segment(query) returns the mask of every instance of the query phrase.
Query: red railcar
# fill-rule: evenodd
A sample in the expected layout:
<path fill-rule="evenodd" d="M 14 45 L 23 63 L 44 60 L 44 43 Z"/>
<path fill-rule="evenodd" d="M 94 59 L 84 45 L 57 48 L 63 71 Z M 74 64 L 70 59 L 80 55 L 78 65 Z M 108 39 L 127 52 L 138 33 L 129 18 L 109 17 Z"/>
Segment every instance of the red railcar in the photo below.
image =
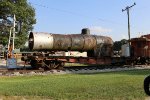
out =
<path fill-rule="evenodd" d="M 132 53 L 132 56 L 135 57 L 150 57 L 150 34 L 146 35 L 144 35 L 139 38 L 135 38 L 131 39 L 131 43 L 132 51 L 131 49 Z"/>
<path fill-rule="evenodd" d="M 144 64 L 145 63 L 149 63 L 150 57 L 150 34 L 146 35 L 144 35 L 138 38 L 132 38 L 130 42 L 131 42 L 131 56 L 133 60 L 134 58 L 136 62 L 139 62 Z"/>
<path fill-rule="evenodd" d="M 125 46 L 125 49 L 123 46 L 122 53 L 121 57 L 117 58 L 115 58 L 117 57 L 113 58 L 112 63 L 114 64 L 118 63 L 123 64 L 150 64 L 150 34 L 146 34 L 148 35 L 143 35 L 140 37 L 136 38 L 132 38 L 130 41 L 131 45 L 129 46 L 131 47 L 130 50 L 131 51 L 127 51 L 129 48 L 126 47 L 130 47 L 128 46 L 129 45 Z M 128 55 L 130 56 L 127 56 Z"/>

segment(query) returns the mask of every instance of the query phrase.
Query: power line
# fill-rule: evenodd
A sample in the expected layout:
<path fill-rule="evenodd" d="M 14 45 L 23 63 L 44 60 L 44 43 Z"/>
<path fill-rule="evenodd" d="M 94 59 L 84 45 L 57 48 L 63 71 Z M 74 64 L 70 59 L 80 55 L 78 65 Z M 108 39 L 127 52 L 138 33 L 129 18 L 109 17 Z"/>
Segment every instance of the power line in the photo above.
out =
<path fill-rule="evenodd" d="M 89 16 L 77 13 L 71 11 L 59 9 L 51 7 L 49 7 L 44 5 L 28 2 L 33 5 L 34 5 L 45 8 L 55 10 L 55 11 L 67 13 L 73 15 L 82 17 L 86 18 L 84 17 L 89 18 L 93 18 L 93 16 Z M 116 22 L 114 21 L 104 19 L 100 18 L 97 17 L 96 19 L 102 22 L 104 22 L 118 25 L 124 25 L 126 24 Z"/>

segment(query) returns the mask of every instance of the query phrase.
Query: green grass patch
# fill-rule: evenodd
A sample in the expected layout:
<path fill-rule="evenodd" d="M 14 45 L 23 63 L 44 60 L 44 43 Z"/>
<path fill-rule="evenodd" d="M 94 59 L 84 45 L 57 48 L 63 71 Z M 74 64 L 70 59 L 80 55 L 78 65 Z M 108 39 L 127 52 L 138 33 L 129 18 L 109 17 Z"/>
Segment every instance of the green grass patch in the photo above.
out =
<path fill-rule="evenodd" d="M 139 100 L 143 100 L 147 97 L 144 92 L 143 89 L 143 81 L 146 76 L 150 74 L 150 70 L 134 70 L 136 71 L 132 71 L 112 72 L 103 73 L 91 74 L 76 74 L 56 75 L 36 76 L 27 76 L 7 77 L 0 77 L 0 95 L 3 96 L 9 97 L 13 96 L 34 97 L 36 98 L 39 97 L 57 100 L 63 99 L 68 100 L 102 100 L 135 100 L 133 99 Z"/>

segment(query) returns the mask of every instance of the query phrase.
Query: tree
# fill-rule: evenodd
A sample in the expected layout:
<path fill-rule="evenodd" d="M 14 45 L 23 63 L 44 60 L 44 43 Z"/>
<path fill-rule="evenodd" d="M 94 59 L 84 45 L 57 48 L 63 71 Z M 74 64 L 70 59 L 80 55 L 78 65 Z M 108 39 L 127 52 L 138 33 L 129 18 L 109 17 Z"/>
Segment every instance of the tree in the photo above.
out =
<path fill-rule="evenodd" d="M 20 31 L 17 35 L 16 33 L 15 45 L 15 48 L 19 48 L 23 46 L 24 46 L 24 45 L 27 40 L 28 33 L 27 35 L 27 33 L 33 29 L 33 24 L 37 23 L 36 22 L 35 15 L 35 9 L 31 6 L 32 5 L 28 3 L 27 0 L 0 0 L 0 19 L 4 20 L 2 21 L 8 21 L 6 22 L 12 21 L 14 13 L 16 15 L 16 19 L 17 21 L 21 21 L 23 24 L 22 23 L 21 33 Z M 3 45 L 7 45 L 8 41 L 10 26 L 3 25 L 1 26 L 0 27 L 0 40 L 2 41 L 0 41 Z M 17 31 L 17 28 L 16 29 Z"/>
<path fill-rule="evenodd" d="M 122 41 L 115 41 L 114 44 L 113 49 L 116 51 L 120 51 L 121 49 L 121 47 L 122 45 L 127 43 L 127 40 L 125 39 L 120 40 Z"/>

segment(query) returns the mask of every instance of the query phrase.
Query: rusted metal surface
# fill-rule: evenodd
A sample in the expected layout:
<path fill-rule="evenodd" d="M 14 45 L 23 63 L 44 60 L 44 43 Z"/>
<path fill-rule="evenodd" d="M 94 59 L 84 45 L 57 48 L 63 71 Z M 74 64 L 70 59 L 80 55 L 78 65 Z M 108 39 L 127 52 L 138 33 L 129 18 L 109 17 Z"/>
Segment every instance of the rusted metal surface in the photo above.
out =
<path fill-rule="evenodd" d="M 148 39 L 150 39 L 150 34 L 146 34 L 148 35 L 144 35 L 140 36 L 144 38 L 145 37 Z"/>
<path fill-rule="evenodd" d="M 90 55 L 92 57 L 96 57 L 111 56 L 113 43 L 112 39 L 110 37 L 102 36 L 93 35 L 89 35 L 89 30 L 87 30 L 87 33 L 85 30 L 87 29 L 81 31 L 85 31 L 86 34 L 71 34 L 67 35 L 59 34 L 39 33 L 35 33 L 31 32 L 29 38 L 29 48 L 32 50 L 39 50 L 56 51 L 80 51 L 82 52 L 87 51 L 92 54 L 87 54 Z"/>
<path fill-rule="evenodd" d="M 69 50 L 67 49 L 71 48 L 71 37 L 70 39 L 69 35 L 53 34 L 53 38 L 54 42 L 53 40 L 53 46 L 52 50 L 53 50 L 60 51 L 58 50 L 64 51 Z"/>
<path fill-rule="evenodd" d="M 83 51 L 86 50 L 90 50 L 94 49 L 95 46 L 96 48 L 96 40 L 94 36 L 90 35 L 83 35 L 84 39 L 84 44 Z"/>
<path fill-rule="evenodd" d="M 88 64 L 95 64 L 106 65 L 110 65 L 111 63 L 111 58 L 106 58 L 108 57 L 104 58 L 97 58 L 97 59 L 92 57 L 80 58 L 78 58 L 78 59 L 74 57 L 75 58 L 69 58 L 67 62 L 73 63 L 77 63 Z"/>
<path fill-rule="evenodd" d="M 112 56 L 113 49 L 112 51 L 113 42 L 111 38 L 110 37 L 100 36 L 95 36 L 97 43 L 96 47 L 94 49 L 94 55 L 97 55 L 97 57 L 111 56 Z"/>
<path fill-rule="evenodd" d="M 132 56 L 137 57 L 150 57 L 150 35 L 143 35 L 145 36 L 141 36 L 140 38 L 135 38 L 131 39 L 131 43 L 132 49 L 131 54 L 132 52 Z"/>
<path fill-rule="evenodd" d="M 82 34 L 74 35 L 65 35 L 57 34 L 41 33 L 32 33 L 31 31 L 29 38 L 29 46 L 31 50 L 45 50 L 43 49 L 50 50 L 59 50 L 57 51 L 70 50 L 80 51 L 92 50 L 99 44 L 108 44 L 112 45 L 113 44 L 112 40 L 108 37 L 91 35 L 80 35 Z"/>
<path fill-rule="evenodd" d="M 83 35 L 77 34 L 73 34 L 75 35 L 70 35 L 71 41 L 71 50 L 74 51 L 79 51 L 83 49 L 84 45 L 84 39 Z"/>
<path fill-rule="evenodd" d="M 74 63 L 78 62 L 78 59 L 70 58 L 68 60 L 69 63 Z"/>

